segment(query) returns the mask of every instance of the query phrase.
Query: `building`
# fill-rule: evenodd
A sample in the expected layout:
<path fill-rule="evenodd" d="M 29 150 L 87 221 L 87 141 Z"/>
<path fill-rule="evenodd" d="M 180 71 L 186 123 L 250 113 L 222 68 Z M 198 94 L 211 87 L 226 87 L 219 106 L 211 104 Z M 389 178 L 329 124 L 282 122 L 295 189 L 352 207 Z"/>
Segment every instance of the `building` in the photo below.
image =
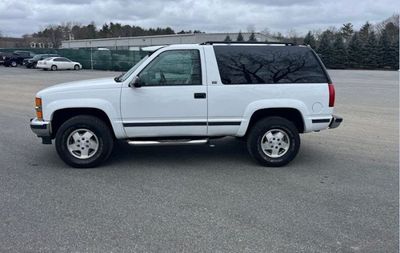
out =
<path fill-rule="evenodd" d="M 22 38 L 2 37 L 0 37 L 0 48 L 52 48 L 53 44 L 47 41 L 49 40 L 45 38 L 36 38 L 25 36 Z"/>
<path fill-rule="evenodd" d="M 175 44 L 196 44 L 208 41 L 223 41 L 228 35 L 234 42 L 239 34 L 237 33 L 194 33 L 190 34 L 179 34 L 167 35 L 145 36 L 129 37 L 107 38 L 77 40 L 70 40 L 62 41 L 61 48 L 102 48 L 128 50 L 138 50 L 140 47 Z M 279 42 L 275 39 L 262 33 L 255 33 L 256 40 L 262 42 L 266 41 L 273 42 Z M 245 41 L 249 39 L 251 33 L 242 33 Z"/>
<path fill-rule="evenodd" d="M 0 38 L 0 48 L 16 48 L 27 47 L 28 45 L 28 43 L 22 38 L 15 38 L 7 37 L 4 37 Z"/>

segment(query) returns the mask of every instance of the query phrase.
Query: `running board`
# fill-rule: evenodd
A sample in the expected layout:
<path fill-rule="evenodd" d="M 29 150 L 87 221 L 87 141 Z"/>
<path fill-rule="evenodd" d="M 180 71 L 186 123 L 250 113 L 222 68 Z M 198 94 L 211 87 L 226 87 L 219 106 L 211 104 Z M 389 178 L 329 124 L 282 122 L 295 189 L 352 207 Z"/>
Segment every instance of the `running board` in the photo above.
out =
<path fill-rule="evenodd" d="M 130 140 L 129 139 L 128 144 L 138 146 L 144 146 L 163 145 L 189 145 L 204 144 L 208 143 L 208 139 L 187 140 L 182 140 L 176 139 L 178 140 L 148 140 L 150 141 L 142 140 Z"/>

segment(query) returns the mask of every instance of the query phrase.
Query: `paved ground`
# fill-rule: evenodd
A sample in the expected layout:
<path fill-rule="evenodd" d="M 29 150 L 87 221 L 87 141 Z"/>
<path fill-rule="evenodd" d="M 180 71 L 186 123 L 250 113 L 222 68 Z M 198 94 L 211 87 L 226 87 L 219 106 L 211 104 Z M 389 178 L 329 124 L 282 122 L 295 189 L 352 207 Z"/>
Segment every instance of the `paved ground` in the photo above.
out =
<path fill-rule="evenodd" d="M 296 160 L 285 168 L 264 168 L 257 165 L 248 156 L 245 145 L 231 138 L 215 141 L 216 147 L 201 146 L 187 147 L 137 147 L 121 146 L 106 165 L 92 170 L 70 169 L 58 158 L 53 145 L 42 145 L 29 129 L 28 122 L 33 115 L 33 98 L 36 91 L 49 85 L 64 81 L 117 75 L 112 72 L 73 71 L 51 72 L 0 67 L 0 231 L 0 252 L 220 252 L 398 252 L 398 187 L 399 93 L 398 72 L 360 71 L 330 71 L 337 93 L 337 113 L 346 119 L 340 128 L 302 136 L 302 148 Z"/>

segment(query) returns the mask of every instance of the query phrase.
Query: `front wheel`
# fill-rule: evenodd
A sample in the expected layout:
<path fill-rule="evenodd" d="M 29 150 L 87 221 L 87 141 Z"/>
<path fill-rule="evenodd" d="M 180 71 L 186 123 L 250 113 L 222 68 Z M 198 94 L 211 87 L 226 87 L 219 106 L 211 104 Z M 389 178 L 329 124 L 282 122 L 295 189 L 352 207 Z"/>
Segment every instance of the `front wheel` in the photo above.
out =
<path fill-rule="evenodd" d="M 17 67 L 17 65 L 18 65 L 16 61 L 12 61 L 11 64 L 12 67 Z"/>
<path fill-rule="evenodd" d="M 56 71 L 57 70 L 57 66 L 56 65 L 52 65 L 51 68 L 52 71 Z"/>
<path fill-rule="evenodd" d="M 74 68 L 74 70 L 79 70 L 80 69 L 79 65 L 75 65 Z"/>
<path fill-rule="evenodd" d="M 113 147 L 114 140 L 110 129 L 105 122 L 98 118 L 91 116 L 84 115 L 80 116 L 76 116 L 63 123 L 57 132 L 56 137 L 56 150 L 61 159 L 67 164 L 73 167 L 80 168 L 87 168 L 94 167 L 105 161 L 111 154 Z"/>
<path fill-rule="evenodd" d="M 250 131 L 247 141 L 248 150 L 252 157 L 256 159 L 261 165 L 265 166 L 278 167 L 286 165 L 295 158 L 299 150 L 300 144 L 300 139 L 298 131 L 295 125 L 290 121 L 281 117 L 268 117 L 257 122 Z"/>

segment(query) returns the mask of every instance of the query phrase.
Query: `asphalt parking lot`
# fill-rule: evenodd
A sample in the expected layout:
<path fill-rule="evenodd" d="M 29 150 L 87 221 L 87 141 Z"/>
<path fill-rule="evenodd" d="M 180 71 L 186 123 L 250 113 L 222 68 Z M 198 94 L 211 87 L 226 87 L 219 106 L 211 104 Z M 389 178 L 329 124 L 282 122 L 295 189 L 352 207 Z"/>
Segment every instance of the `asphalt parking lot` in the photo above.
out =
<path fill-rule="evenodd" d="M 299 156 L 288 166 L 281 168 L 266 168 L 258 166 L 248 155 L 245 145 L 231 137 L 214 141 L 215 146 L 135 147 L 120 145 L 111 158 L 104 166 L 95 169 L 83 170 L 68 168 L 57 156 L 54 145 L 42 145 L 29 129 L 29 119 L 34 116 L 33 103 L 34 95 L 40 89 L 60 82 L 108 76 L 117 76 L 117 72 L 85 71 L 63 71 L 53 72 L 0 67 L 0 205 L 0 252 L 398 252 L 399 154 L 399 71 L 329 71 L 336 87 L 336 114 L 344 116 L 344 123 L 338 129 L 303 135 Z"/>

